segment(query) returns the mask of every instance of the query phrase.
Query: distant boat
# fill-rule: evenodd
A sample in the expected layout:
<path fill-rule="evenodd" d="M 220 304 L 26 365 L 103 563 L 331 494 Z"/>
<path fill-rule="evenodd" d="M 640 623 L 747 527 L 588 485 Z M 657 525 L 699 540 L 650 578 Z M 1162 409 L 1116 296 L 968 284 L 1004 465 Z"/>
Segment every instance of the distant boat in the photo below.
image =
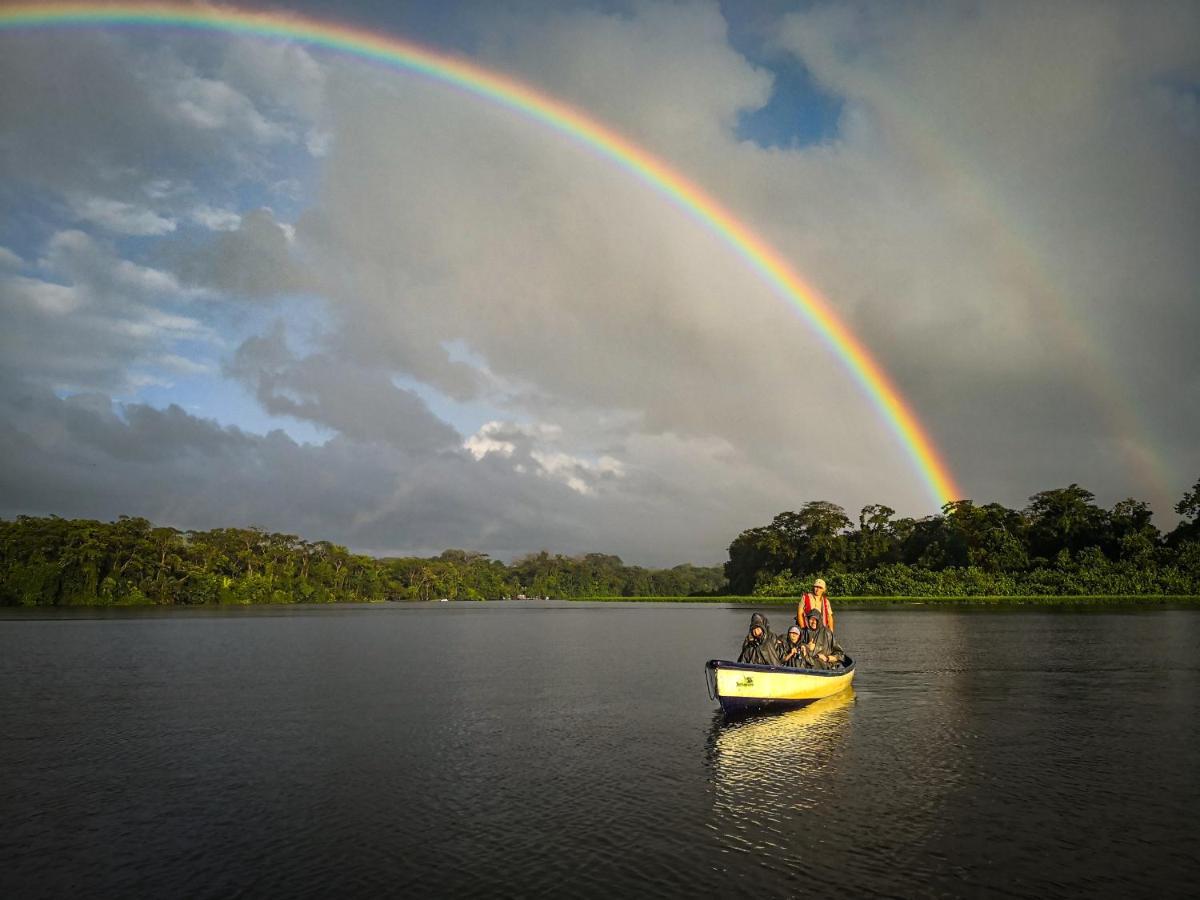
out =
<path fill-rule="evenodd" d="M 725 714 L 788 709 L 806 705 L 820 699 L 832 696 L 851 686 L 855 672 L 854 660 L 846 656 L 844 667 L 832 670 L 820 670 L 747 664 L 715 659 L 706 664 L 706 676 L 711 697 L 718 700 Z"/>
<path fill-rule="evenodd" d="M 437 602 L 449 602 L 449 598 L 439 598 L 439 601 Z"/>

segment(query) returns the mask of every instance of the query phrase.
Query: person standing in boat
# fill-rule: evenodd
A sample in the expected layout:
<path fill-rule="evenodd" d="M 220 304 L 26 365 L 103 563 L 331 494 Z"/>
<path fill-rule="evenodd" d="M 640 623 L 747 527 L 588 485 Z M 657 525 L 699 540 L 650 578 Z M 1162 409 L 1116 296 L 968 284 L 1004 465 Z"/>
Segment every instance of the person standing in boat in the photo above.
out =
<path fill-rule="evenodd" d="M 823 625 L 820 609 L 812 608 L 806 614 L 806 631 L 802 638 L 804 666 L 817 669 L 833 669 L 842 665 L 845 657 L 844 651 L 830 630 Z"/>
<path fill-rule="evenodd" d="M 749 631 L 743 643 L 738 662 L 762 665 L 779 666 L 778 639 L 771 632 L 766 617 L 760 613 L 754 613 L 752 617 Z"/>
<path fill-rule="evenodd" d="M 792 625 L 780 645 L 780 666 L 792 668 L 798 668 L 804 666 L 804 646 L 801 629 L 797 625 Z"/>
<path fill-rule="evenodd" d="M 817 578 L 814 583 L 812 592 L 804 594 L 797 608 L 796 622 L 799 627 L 804 628 L 809 612 L 813 609 L 819 609 L 824 627 L 832 633 L 834 629 L 834 619 L 830 602 L 826 590 L 826 584 L 823 579 Z"/>

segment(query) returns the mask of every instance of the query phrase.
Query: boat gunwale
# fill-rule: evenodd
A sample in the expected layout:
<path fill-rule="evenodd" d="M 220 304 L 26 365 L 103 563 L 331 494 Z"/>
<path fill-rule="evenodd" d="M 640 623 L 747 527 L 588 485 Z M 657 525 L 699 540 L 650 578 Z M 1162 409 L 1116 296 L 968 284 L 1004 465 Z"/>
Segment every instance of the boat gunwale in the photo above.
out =
<path fill-rule="evenodd" d="M 850 664 L 838 670 L 824 670 L 742 663 L 719 659 L 710 659 L 706 664 L 706 669 L 715 671 L 720 668 L 746 671 L 769 672 L 784 674 L 810 676 L 831 678 L 844 676 L 856 670 L 856 665 L 853 659 L 847 657 Z"/>

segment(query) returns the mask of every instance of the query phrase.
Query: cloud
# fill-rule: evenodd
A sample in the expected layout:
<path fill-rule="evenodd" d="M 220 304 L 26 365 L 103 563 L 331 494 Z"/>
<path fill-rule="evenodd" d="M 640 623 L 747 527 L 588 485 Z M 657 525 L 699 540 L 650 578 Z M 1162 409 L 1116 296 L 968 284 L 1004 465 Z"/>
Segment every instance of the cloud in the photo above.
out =
<path fill-rule="evenodd" d="M 209 363 L 198 361 L 172 353 L 166 353 L 158 356 L 152 361 L 158 366 L 166 370 L 182 375 L 206 375 L 214 372 L 214 366 Z"/>
<path fill-rule="evenodd" d="M 392 553 L 470 546 L 504 555 L 533 549 L 608 550 L 645 562 L 715 561 L 736 532 L 810 499 L 887 504 L 917 516 L 934 507 L 907 454 L 845 366 L 804 319 L 711 231 L 611 162 L 526 118 L 447 86 L 282 45 L 218 38 L 144 42 L 79 34 L 0 36 L 0 83 L 29 86 L 0 94 L 0 178 L 27 193 L 1 201 L 37 220 L 16 261 L 0 259 L 1 494 L 11 509 L 106 515 L 134 511 L 188 526 L 251 521 Z M 1193 479 L 1200 377 L 1193 335 L 1200 331 L 1195 84 L 1200 83 L 1195 6 L 1161 4 L 1149 12 L 1115 4 L 813 4 L 769 22 L 755 62 L 733 49 L 720 5 L 636 2 L 611 10 L 488 4 L 455 9 L 455 26 L 482 59 L 611 125 L 722 200 L 813 283 L 892 374 L 973 498 L 1019 504 L 1034 490 L 1079 480 L 1106 500 L 1149 495 L 1161 513 Z M 317 446 L 137 404 L 111 403 L 142 378 L 211 377 L 213 410 L 248 391 L 266 413 L 314 424 L 328 440 Z M 737 135 L 739 116 L 764 107 L 784 69 L 808 75 L 843 109 L 835 136 L 818 144 L 764 148 Z M 270 326 L 314 302 L 323 308 L 310 334 Z M 1149 477 L 1132 460 L 1155 449 L 1166 476 Z M 473 422 L 448 425 L 438 398 Z M 52 389 L 91 392 L 63 400 Z"/>
<path fill-rule="evenodd" d="M 485 386 L 461 380 L 440 346 L 456 339 L 472 348 L 500 378 L 532 387 L 514 401 L 512 411 L 564 427 L 570 456 L 596 459 L 637 432 L 736 442 L 763 478 L 823 472 L 829 493 L 867 494 L 871 488 L 843 471 L 875 471 L 876 486 L 918 508 L 925 503 L 904 459 L 852 382 L 788 307 L 720 241 L 635 180 L 526 122 L 477 103 L 451 103 L 444 89 L 407 82 L 380 116 L 380 87 L 359 77 L 331 82 L 339 138 L 326 164 L 320 205 L 301 221 L 300 241 L 311 252 L 320 292 L 332 299 L 343 321 L 343 353 L 405 372 L 455 396 L 479 397 Z M 641 96 L 638 85 L 656 71 L 648 36 L 634 42 L 647 50 L 634 66 L 618 46 L 642 25 L 637 18 L 600 30 L 583 52 L 571 52 L 579 28 L 533 28 L 511 52 L 574 62 L 553 84 L 568 97 L 593 74 L 620 97 Z M 743 103 L 766 101 L 759 74 L 726 46 L 719 10 L 712 6 L 679 21 L 664 52 L 685 51 L 690 93 L 731 97 L 720 106 L 725 120 Z M 748 169 L 741 156 L 766 157 L 761 151 L 743 148 L 728 130 L 711 123 L 686 135 L 709 149 L 682 152 L 712 157 L 713 169 Z M 840 439 L 834 463 L 825 441 L 810 440 L 815 420 Z M 737 66 L 747 87 L 730 95 L 719 88 Z M 654 140 L 672 152 L 682 131 L 655 132 Z M 664 32 L 657 7 L 648 8 L 647 36 Z M 618 430 L 596 434 L 599 421 L 612 421 Z"/>
<path fill-rule="evenodd" d="M 70 516 L 111 517 L 118 510 L 187 529 L 251 524 L 336 541 L 379 554 L 436 553 L 451 546 L 484 547 L 506 559 L 542 547 L 577 554 L 598 546 L 643 562 L 673 564 L 692 557 L 695 548 L 724 539 L 704 496 L 697 507 L 686 492 L 676 496 L 654 476 L 638 478 L 637 491 L 582 493 L 561 482 L 533 473 L 520 474 L 491 456 L 478 461 L 463 452 L 413 454 L 391 442 L 337 437 L 322 445 L 300 444 L 278 431 L 259 436 L 190 415 L 175 405 L 162 410 L 139 404 L 113 404 L 107 396 L 92 393 L 60 398 L 43 388 L 0 383 L 0 516 L 51 512 Z M 646 541 L 667 508 L 680 515 L 678 526 L 653 544 Z M 704 554 L 699 561 L 713 562 L 716 554 Z"/>
<path fill-rule="evenodd" d="M 199 204 L 190 211 L 190 219 L 205 228 L 215 231 L 236 231 L 242 223 L 242 215 L 228 209 L 215 208 L 206 204 Z"/>
<path fill-rule="evenodd" d="M 161 216 L 148 208 L 106 198 L 94 197 L 74 197 L 70 203 L 75 216 L 81 221 L 97 225 L 112 233 L 136 236 L 151 236 L 167 234 L 177 229 L 175 219 Z"/>
<path fill-rule="evenodd" d="M 480 19 L 480 53 L 504 69 L 514 71 L 558 97 L 574 101 L 590 115 L 668 154 L 674 165 L 704 164 L 706 142 L 731 143 L 740 112 L 764 106 L 770 97 L 774 76 L 768 71 L 751 64 L 728 44 L 728 27 L 716 2 L 682 3 L 642 2 L 631 3 L 629 14 L 614 14 L 578 8 L 515 14 L 495 12 Z"/>
<path fill-rule="evenodd" d="M 270 120 L 257 109 L 250 99 L 223 81 L 195 76 L 177 80 L 173 85 L 169 103 L 172 114 L 200 131 L 235 131 L 249 136 L 254 142 L 269 143 L 288 140 L 292 135 L 285 125 Z"/>
<path fill-rule="evenodd" d="M 235 40 L 227 43 L 218 71 L 220 78 L 254 101 L 256 105 L 285 113 L 295 121 L 310 123 L 321 121 L 325 111 L 326 71 L 303 46 L 288 43 Z"/>
<path fill-rule="evenodd" d="M 603 484 L 621 478 L 625 473 L 625 466 L 617 459 L 608 455 L 592 460 L 564 452 L 556 447 L 563 435 L 563 428 L 549 423 L 525 424 L 492 420 L 486 423 L 477 432 L 466 439 L 462 446 L 477 460 L 482 460 L 491 453 L 512 461 L 512 471 L 522 474 L 530 472 L 565 484 L 572 490 L 584 495 L 594 495 Z"/>
<path fill-rule="evenodd" d="M 22 31 L 0 34 L 0 85 L 20 85 L 20 90 L 0 90 L 0 120 L 5 122 L 4 140 L 0 142 L 0 178 L 62 197 L 80 221 L 94 223 L 116 233 L 148 236 L 166 233 L 197 204 L 196 191 L 230 193 L 249 180 L 273 177 L 274 156 L 282 146 L 302 146 L 314 124 L 308 117 L 321 85 L 312 83 L 312 62 L 299 47 L 281 54 L 254 42 L 227 40 L 215 66 L 195 62 L 204 56 L 187 52 L 212 40 L 193 36 L 155 47 L 111 31 Z M 272 68 L 279 76 L 269 91 L 261 73 Z M 290 66 L 289 77 L 282 77 L 283 65 Z"/>
<path fill-rule="evenodd" d="M 198 289 L 206 289 L 246 298 L 266 298 L 303 290 L 311 280 L 302 265 L 293 254 L 287 225 L 277 222 L 271 210 L 259 208 L 238 217 L 211 210 L 201 213 L 207 220 L 206 224 L 217 233 L 200 240 L 181 239 L 164 246 L 161 252 L 162 261 L 186 283 Z"/>
<path fill-rule="evenodd" d="M 282 323 L 277 323 L 276 328 L 266 336 L 248 339 L 237 349 L 226 371 L 249 388 L 268 412 L 303 419 L 328 427 L 349 438 L 363 442 L 378 442 L 415 453 L 433 453 L 456 446 L 460 438 L 450 426 L 435 417 L 414 392 L 394 386 L 384 373 L 324 354 L 296 357 L 287 346 Z"/>
<path fill-rule="evenodd" d="M 1195 144 L 1173 103 L 1162 103 L 1163 84 L 1196 84 L 1200 77 L 1200 52 L 1188 37 L 1200 24 L 1195 6 L 1167 3 L 1145 16 L 1118 2 L 1082 5 L 1013 4 L 983 7 L 968 16 L 950 5 L 819 5 L 784 19 L 777 37 L 826 88 L 843 97 L 872 137 L 859 148 L 879 178 L 918 189 L 905 205 L 922 217 L 895 215 L 889 242 L 901 255 L 882 254 L 875 268 L 959 274 L 961 286 L 949 283 L 904 298 L 928 344 L 950 354 L 955 377 L 964 379 L 941 418 L 954 457 L 955 442 L 975 442 L 960 413 L 971 395 L 986 398 L 993 425 L 984 429 L 1000 445 L 1013 430 L 1058 442 L 1070 436 L 1028 428 L 1005 398 L 1022 381 L 1040 397 L 1055 398 L 1059 422 L 1072 421 L 1080 411 L 1101 428 L 1080 430 L 1062 460 L 1104 459 L 1125 443 L 1159 454 L 1179 490 L 1188 478 L 1176 441 L 1184 431 L 1199 436 L 1169 411 L 1194 390 L 1196 372 L 1177 336 L 1200 325 L 1195 290 L 1200 264 L 1186 245 L 1200 230 L 1200 213 L 1188 199 L 1200 186 Z M 877 314 L 860 320 L 906 385 L 926 381 L 911 351 L 879 327 L 886 319 Z M 1098 474 L 1105 482 L 1152 494 L 1160 511 L 1172 496 L 1160 479 L 1131 481 L 1129 456 Z M 1003 484 L 966 463 L 968 479 L 1000 492 Z M 1153 348 L 1153 367 L 1131 360 L 1130 347 Z M 1031 472 L 1045 469 L 1045 460 L 1032 452 L 1019 457 Z M 883 314 L 882 297 L 865 308 Z M 944 314 L 958 306 L 969 318 Z"/>
<path fill-rule="evenodd" d="M 0 274 L 0 306 L 4 311 L 4 326 L 0 331 L 0 380 L 48 385 L 64 390 L 125 390 L 135 387 L 131 368 L 160 356 L 181 342 L 211 342 L 215 337 L 208 325 L 183 311 L 194 301 L 194 294 L 182 287 L 172 275 L 116 257 L 111 247 L 75 229 L 54 234 L 43 249 L 37 265 L 46 273 L 44 278 Z"/>
<path fill-rule="evenodd" d="M 825 294 L 904 386 L 971 494 L 1018 503 L 1047 478 L 1094 478 L 1114 492 L 1151 493 L 1162 510 L 1171 488 L 1142 480 L 1122 451 L 1132 436 L 1120 408 L 1137 408 L 1148 424 L 1132 437 L 1183 463 L 1172 447 L 1180 427 L 1157 401 L 1196 381 L 1195 365 L 1177 344 L 1176 325 L 1195 319 L 1196 260 L 1184 236 L 1200 232 L 1187 184 L 1195 184 L 1194 143 L 1159 98 L 1162 81 L 1196 70 L 1196 51 L 1179 37 L 1184 8 L 1134 20 L 1117 6 L 995 9 L 964 17 L 949 6 L 818 6 L 781 22 L 778 44 L 845 105 L 835 141 L 783 150 L 759 148 L 735 137 L 736 114 L 766 102 L 771 77 L 731 50 L 717 6 L 636 4 L 623 16 L 578 10 L 547 16 L 496 13 L 481 44 L 490 61 L 586 108 L 662 154 L 745 215 Z M 918 475 L 840 362 L 722 245 L 630 179 L 519 119 L 417 84 L 394 92 L 389 117 L 378 114 L 389 88 L 358 78 L 332 81 L 337 137 L 307 236 L 322 254 L 323 290 L 345 314 L 347 351 L 385 362 L 453 391 L 435 340 L 463 340 L 500 376 L 534 387 L 519 403 L 534 420 L 560 422 L 586 456 L 588 419 L 624 412 L 614 444 L 637 432 L 720 438 L 741 447 L 761 475 L 807 484 L 852 506 L 880 496 L 907 512 L 929 508 Z M 1143 346 L 1172 348 L 1157 372 L 1112 360 L 1129 333 Z M 1149 290 L 1160 313 L 1146 320 L 1128 297 Z M 1032 433 L 1029 404 L 1053 403 Z M 1054 461 L 1038 449 L 1042 439 L 1064 449 Z M 1082 416 L 1088 425 L 1063 436 L 1057 428 Z M 1009 448 L 1001 468 L 987 448 Z"/>

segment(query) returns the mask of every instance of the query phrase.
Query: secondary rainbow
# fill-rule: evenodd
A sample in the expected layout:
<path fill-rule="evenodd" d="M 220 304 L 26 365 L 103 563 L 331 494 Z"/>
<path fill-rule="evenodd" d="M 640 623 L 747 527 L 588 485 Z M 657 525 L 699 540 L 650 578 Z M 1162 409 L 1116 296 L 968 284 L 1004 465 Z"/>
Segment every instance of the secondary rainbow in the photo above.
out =
<path fill-rule="evenodd" d="M 525 115 L 607 157 L 699 219 L 737 253 L 802 314 L 851 373 L 899 439 L 938 506 L 963 496 L 940 452 L 889 375 L 817 290 L 805 282 L 772 247 L 701 189 L 659 159 L 578 110 L 505 75 L 481 67 L 472 62 L 393 37 L 277 11 L 259 11 L 227 7 L 166 4 L 18 3 L 0 6 L 0 30 L 61 26 L 128 26 L 184 28 L 298 42 L 379 62 L 455 86 Z"/>

